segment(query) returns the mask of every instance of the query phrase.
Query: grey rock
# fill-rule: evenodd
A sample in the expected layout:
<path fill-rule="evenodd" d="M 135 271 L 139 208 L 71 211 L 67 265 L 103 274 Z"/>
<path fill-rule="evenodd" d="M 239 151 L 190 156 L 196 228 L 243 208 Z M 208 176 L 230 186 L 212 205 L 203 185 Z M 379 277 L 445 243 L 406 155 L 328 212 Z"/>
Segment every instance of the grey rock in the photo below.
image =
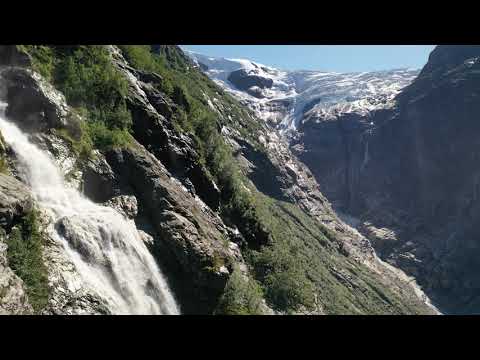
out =
<path fill-rule="evenodd" d="M 241 69 L 232 72 L 229 76 L 228 79 L 231 83 L 235 85 L 238 89 L 247 91 L 248 92 L 252 87 L 256 87 L 260 89 L 271 88 L 273 84 L 273 80 L 269 78 L 265 78 L 254 74 L 249 74 L 245 69 Z"/>
<path fill-rule="evenodd" d="M 222 292 L 229 275 L 223 269 L 215 267 L 219 260 L 228 269 L 234 261 L 238 262 L 244 260 L 235 258 L 228 246 L 227 230 L 220 218 L 197 197 L 193 195 L 177 180 L 173 178 L 164 165 L 138 143 L 127 149 L 110 151 L 106 155 L 106 159 L 118 178 L 125 182 L 124 185 L 134 193 L 143 211 L 148 217 L 158 236 L 154 237 L 153 251 L 160 263 L 164 265 L 174 277 L 171 281 L 186 303 L 182 305 L 186 312 L 201 313 L 208 313 L 213 311 L 216 301 Z M 188 299 L 196 299 L 190 303 Z"/>
<path fill-rule="evenodd" d="M 6 88 L 6 99 L 8 104 L 6 115 L 13 120 L 20 126 L 25 129 L 37 131 L 52 128 L 66 127 L 70 125 L 75 126 L 71 120 L 69 123 L 69 113 L 64 96 L 55 89 L 38 74 L 29 69 L 17 67 L 8 67 L 0 73 L 2 80 L 5 84 Z"/>
<path fill-rule="evenodd" d="M 4 228 L 8 228 L 12 226 L 15 219 L 17 219 L 31 209 L 33 202 L 31 195 L 27 187 L 22 183 L 10 176 L 0 173 L 0 226 Z"/>
<path fill-rule="evenodd" d="M 133 219 L 137 216 L 138 212 L 138 206 L 136 197 L 132 195 L 122 195 L 111 198 L 103 205 L 108 206 L 113 208 L 129 219 Z"/>

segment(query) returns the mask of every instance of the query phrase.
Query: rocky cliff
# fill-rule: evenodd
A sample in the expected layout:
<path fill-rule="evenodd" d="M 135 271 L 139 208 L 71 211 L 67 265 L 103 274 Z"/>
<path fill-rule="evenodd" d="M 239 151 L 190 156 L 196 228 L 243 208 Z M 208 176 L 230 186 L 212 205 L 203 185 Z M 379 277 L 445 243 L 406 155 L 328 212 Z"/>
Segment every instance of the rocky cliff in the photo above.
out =
<path fill-rule="evenodd" d="M 398 94 L 393 107 L 361 114 L 342 114 L 333 119 L 316 115 L 306 120 L 300 129 L 301 135 L 292 144 L 293 151 L 309 166 L 329 200 L 340 210 L 356 217 L 358 228 L 368 237 L 383 258 L 413 275 L 445 312 L 460 313 L 478 312 L 478 245 L 476 229 L 478 178 L 475 162 L 478 155 L 477 124 L 476 119 L 480 111 L 478 99 L 480 87 L 479 68 L 480 46 L 438 46 L 432 52 L 427 63 L 415 80 Z"/>
<path fill-rule="evenodd" d="M 132 46 L 0 47 L 2 98 L 7 103 L 6 116 L 31 135 L 32 140 L 55 158 L 70 185 L 79 189 L 93 201 L 112 207 L 134 222 L 143 239 L 165 273 L 183 313 L 311 313 L 322 314 L 339 313 L 366 314 L 433 313 L 420 292 L 403 276 L 377 258 L 368 240 L 340 219 L 324 196 L 313 174 L 294 156 L 285 142 L 250 111 L 212 82 L 175 46 L 156 45 L 152 46 Z M 110 313 L 101 297 L 83 284 L 80 275 L 60 246 L 47 236 L 43 244 L 42 257 L 48 271 L 48 300 L 38 313 Z M 14 153 L 6 147 L 10 175 L 4 175 L 0 208 L 5 209 L 1 224 L 7 239 L 12 237 L 11 222 L 29 211 L 16 203 L 11 186 L 23 186 L 25 197 L 28 193 Z M 2 259 L 9 286 L 3 286 L 0 309 L 8 313 L 31 311 L 20 280 Z M 82 91 L 90 82 L 97 69 L 99 79 L 89 91 Z"/>

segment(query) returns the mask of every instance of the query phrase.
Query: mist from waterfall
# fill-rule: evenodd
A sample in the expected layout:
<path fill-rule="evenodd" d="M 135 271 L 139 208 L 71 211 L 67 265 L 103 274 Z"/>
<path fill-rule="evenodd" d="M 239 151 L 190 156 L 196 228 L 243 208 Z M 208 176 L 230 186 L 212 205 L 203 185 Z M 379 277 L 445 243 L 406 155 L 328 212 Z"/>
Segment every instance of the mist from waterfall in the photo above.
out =
<path fill-rule="evenodd" d="M 47 229 L 49 235 L 63 246 L 88 288 L 100 296 L 113 314 L 179 314 L 179 308 L 175 301 L 164 276 L 141 238 L 133 221 L 125 218 L 118 212 L 112 208 L 95 204 L 76 190 L 67 186 L 61 172 L 50 155 L 29 141 L 28 136 L 13 124 L 5 119 L 2 114 L 0 118 L 0 129 L 6 142 L 16 154 L 18 163 L 17 170 L 30 187 L 37 204 L 52 220 Z"/>

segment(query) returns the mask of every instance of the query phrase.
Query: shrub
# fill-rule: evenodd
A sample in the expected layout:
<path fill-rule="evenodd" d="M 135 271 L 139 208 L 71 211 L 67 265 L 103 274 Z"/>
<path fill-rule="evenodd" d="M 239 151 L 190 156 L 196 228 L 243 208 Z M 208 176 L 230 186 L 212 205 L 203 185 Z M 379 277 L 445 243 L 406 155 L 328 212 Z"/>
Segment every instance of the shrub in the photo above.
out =
<path fill-rule="evenodd" d="M 222 296 L 215 312 L 216 314 L 233 315 L 251 315 L 262 314 L 262 290 L 256 281 L 250 278 L 244 278 L 239 269 L 235 268 L 228 281 Z"/>
<path fill-rule="evenodd" d="M 131 140 L 131 136 L 127 130 L 115 128 L 111 129 L 104 123 L 99 121 L 97 122 L 88 123 L 87 131 L 90 137 L 97 148 L 102 149 L 109 149 L 119 147 L 123 147 L 128 146 Z"/>
<path fill-rule="evenodd" d="M 299 310 L 301 306 L 308 308 L 312 308 L 314 304 L 314 289 L 310 280 L 307 279 L 305 268 L 303 267 L 301 255 L 292 250 L 292 243 L 284 242 L 277 238 L 273 245 L 263 248 L 257 252 L 252 252 L 252 259 L 257 277 L 264 285 L 265 289 L 266 300 L 277 309 L 283 311 Z"/>
<path fill-rule="evenodd" d="M 37 211 L 33 210 L 25 215 L 22 220 L 20 226 L 13 228 L 7 240 L 8 249 L 7 254 L 8 262 L 10 267 L 15 273 L 19 277 L 23 280 L 29 300 L 35 311 L 38 312 L 44 308 L 47 303 L 49 294 L 47 270 L 42 258 L 43 238 L 38 226 L 38 216 Z"/>

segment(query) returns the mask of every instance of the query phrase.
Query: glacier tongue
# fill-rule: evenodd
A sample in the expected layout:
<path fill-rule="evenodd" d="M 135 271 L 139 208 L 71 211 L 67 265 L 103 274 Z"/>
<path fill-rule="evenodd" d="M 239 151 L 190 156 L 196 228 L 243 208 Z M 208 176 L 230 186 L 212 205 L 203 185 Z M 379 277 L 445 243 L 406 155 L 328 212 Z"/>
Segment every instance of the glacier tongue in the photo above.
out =
<path fill-rule="evenodd" d="M 399 69 L 383 71 L 352 73 L 344 73 L 313 71 L 283 71 L 248 60 L 242 59 L 230 59 L 210 57 L 187 51 L 186 53 L 218 84 L 252 109 L 258 117 L 268 122 L 283 133 L 295 131 L 302 120 L 306 117 L 318 117 L 335 118 L 339 114 L 347 112 L 356 112 L 365 113 L 373 110 L 392 106 L 394 97 L 418 75 L 419 69 Z M 272 87 L 254 89 L 253 93 L 239 89 L 229 78 L 232 73 L 241 69 L 248 75 L 272 80 Z"/>

